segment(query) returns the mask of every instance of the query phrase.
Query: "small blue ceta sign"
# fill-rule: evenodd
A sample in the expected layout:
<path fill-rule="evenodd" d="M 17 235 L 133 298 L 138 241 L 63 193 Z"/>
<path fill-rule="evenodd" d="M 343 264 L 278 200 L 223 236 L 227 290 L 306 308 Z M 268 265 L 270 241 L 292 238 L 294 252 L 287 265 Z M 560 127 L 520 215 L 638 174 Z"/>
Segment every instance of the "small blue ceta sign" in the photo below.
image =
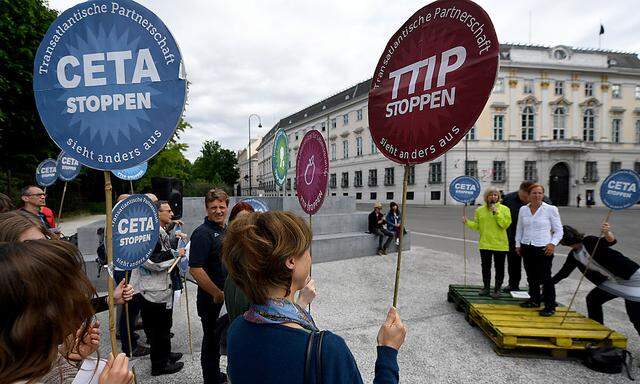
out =
<path fill-rule="evenodd" d="M 151 255 L 159 240 L 159 220 L 156 207 L 151 199 L 145 195 L 132 195 L 118 203 L 113 209 L 112 225 L 113 235 L 113 263 L 115 267 L 125 270 L 132 270 L 142 265 Z"/>
<path fill-rule="evenodd" d="M 57 178 L 57 167 L 56 160 L 50 158 L 43 161 L 37 166 L 36 173 L 36 180 L 37 184 L 43 187 L 47 187 L 53 185 Z"/>
<path fill-rule="evenodd" d="M 57 161 L 57 168 L 58 178 L 63 181 L 67 182 L 72 180 L 80 174 L 81 167 L 80 163 L 72 157 L 68 156 L 64 151 L 59 154 Z"/>
<path fill-rule="evenodd" d="M 477 178 L 466 176 L 459 176 L 453 180 L 450 184 L 449 188 L 449 192 L 452 198 L 457 201 L 461 203 L 469 203 L 475 201 L 479 195 L 481 187 L 479 182 Z"/>
<path fill-rule="evenodd" d="M 186 80 L 180 51 L 169 30 L 157 16 L 143 6 L 131 0 L 96 0 L 79 4 L 65 11 L 50 26 L 35 55 L 33 82 L 36 105 L 42 121 L 49 135 L 62 150 L 88 167 L 101 170 L 125 169 L 146 161 L 162 149 L 173 134 L 183 111 L 186 94 Z"/>
<path fill-rule="evenodd" d="M 611 174 L 602 182 L 600 190 L 600 197 L 603 203 L 610 209 L 617 210 L 628 208 L 632 206 L 640 201 L 640 176 L 634 170 L 622 169 Z"/>
<path fill-rule="evenodd" d="M 269 209 L 265 202 L 259 199 L 253 198 L 248 198 L 241 201 L 249 204 L 254 208 L 255 212 L 265 212 L 269 211 Z"/>
<path fill-rule="evenodd" d="M 147 171 L 148 164 L 149 163 L 145 162 L 130 168 L 118 170 L 113 170 L 112 173 L 121 180 L 125 180 L 129 181 L 136 180 L 140 179 Z"/>

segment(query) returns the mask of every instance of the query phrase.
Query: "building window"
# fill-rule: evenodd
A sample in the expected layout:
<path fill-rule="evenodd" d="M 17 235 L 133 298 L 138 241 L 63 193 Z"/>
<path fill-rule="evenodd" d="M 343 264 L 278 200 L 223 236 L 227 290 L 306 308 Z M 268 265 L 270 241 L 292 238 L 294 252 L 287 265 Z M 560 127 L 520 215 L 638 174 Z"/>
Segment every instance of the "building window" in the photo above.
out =
<path fill-rule="evenodd" d="M 349 117 L 348 113 L 347 113 L 343 115 L 343 125 L 348 125 L 349 121 Z"/>
<path fill-rule="evenodd" d="M 563 49 L 556 49 L 553 53 L 554 58 L 558 60 L 563 60 L 567 58 L 567 52 Z"/>
<path fill-rule="evenodd" d="M 565 135 L 566 117 L 565 109 L 562 107 L 558 107 L 554 109 L 553 120 L 553 140 L 561 140 L 565 139 Z"/>
<path fill-rule="evenodd" d="M 620 84 L 612 84 L 611 89 L 612 98 L 616 99 L 620 99 L 622 96 L 622 89 Z"/>
<path fill-rule="evenodd" d="M 471 177 L 478 177 L 478 163 L 477 161 L 473 161 L 469 160 L 471 161 L 465 161 L 465 175 Z"/>
<path fill-rule="evenodd" d="M 442 183 L 442 163 L 440 162 L 434 162 L 429 164 L 429 183 L 432 184 L 438 184 Z"/>
<path fill-rule="evenodd" d="M 500 141 L 504 140 L 504 115 L 494 115 L 493 120 L 493 140 L 496 141 Z"/>
<path fill-rule="evenodd" d="M 471 127 L 471 129 L 467 132 L 466 139 L 469 140 L 476 140 L 476 127 L 475 125 Z"/>
<path fill-rule="evenodd" d="M 415 183 L 415 165 L 411 165 L 408 170 L 408 172 L 407 181 L 408 185 L 414 185 Z"/>
<path fill-rule="evenodd" d="M 356 140 L 356 156 L 362 156 L 363 152 L 363 141 L 362 137 L 357 137 Z"/>
<path fill-rule="evenodd" d="M 335 128 L 334 129 L 337 127 L 336 118 L 331 118 L 333 119 L 330 119 L 331 128 Z"/>
<path fill-rule="evenodd" d="M 618 161 L 612 161 L 610 164 L 610 173 L 613 173 L 621 169 L 622 167 L 622 163 Z"/>
<path fill-rule="evenodd" d="M 299 138 L 298 132 L 296 132 L 295 135 L 295 140 L 297 141 Z"/>
<path fill-rule="evenodd" d="M 635 121 L 635 138 L 636 138 L 635 142 L 640 144 L 640 119 L 639 119 Z"/>
<path fill-rule="evenodd" d="M 440 200 L 441 198 L 441 191 L 431 191 L 431 200 Z"/>
<path fill-rule="evenodd" d="M 341 188 L 348 188 L 349 186 L 349 176 L 348 172 L 343 172 L 341 178 Z"/>
<path fill-rule="evenodd" d="M 406 199 L 409 200 L 414 200 L 414 192 L 412 191 L 408 191 L 406 195 Z"/>
<path fill-rule="evenodd" d="M 296 190 L 297 188 L 297 177 L 294 177 L 293 182 L 293 189 Z"/>
<path fill-rule="evenodd" d="M 286 188 L 287 190 L 291 190 L 291 178 L 287 178 L 286 184 Z"/>
<path fill-rule="evenodd" d="M 332 196 L 337 196 L 337 193 L 336 192 L 332 192 L 331 195 Z"/>
<path fill-rule="evenodd" d="M 562 96 L 564 93 L 564 82 L 562 81 L 555 81 L 555 88 L 554 86 L 556 96 Z"/>
<path fill-rule="evenodd" d="M 593 83 L 591 82 L 586 82 L 585 85 L 585 97 L 592 97 L 593 95 Z"/>
<path fill-rule="evenodd" d="M 498 77 L 495 82 L 494 85 L 493 92 L 496 93 L 503 93 L 504 91 L 504 78 L 500 77 Z"/>
<path fill-rule="evenodd" d="M 640 173 L 640 162 L 634 162 L 634 168 L 635 172 Z"/>
<path fill-rule="evenodd" d="M 534 108 L 531 106 L 527 106 L 523 108 L 522 117 L 522 136 L 522 140 L 534 140 L 534 131 L 535 117 Z"/>
<path fill-rule="evenodd" d="M 357 187 L 362 187 L 362 171 L 355 171 L 354 174 L 354 186 Z"/>
<path fill-rule="evenodd" d="M 524 179 L 525 181 L 529 181 L 536 182 L 538 179 L 537 174 L 536 161 L 525 161 L 524 164 Z"/>
<path fill-rule="evenodd" d="M 493 161 L 493 168 L 492 172 L 493 176 L 492 181 L 498 183 L 502 183 L 506 181 L 506 172 L 505 161 Z"/>
<path fill-rule="evenodd" d="M 336 144 L 334 143 L 332 143 L 331 146 L 331 160 L 335 161 L 336 159 L 336 152 L 337 152 L 336 148 Z"/>
<path fill-rule="evenodd" d="M 533 94 L 533 87 L 534 89 L 533 80 L 531 79 L 526 79 L 524 80 L 523 81 L 523 93 L 526 94 Z"/>
<path fill-rule="evenodd" d="M 617 118 L 613 119 L 612 120 L 612 130 L 611 135 L 613 144 L 614 143 L 620 143 L 621 129 L 621 119 Z"/>
<path fill-rule="evenodd" d="M 331 173 L 333 174 L 330 174 L 329 185 L 329 187 L 333 189 L 337 187 L 337 177 L 335 173 Z"/>
<path fill-rule="evenodd" d="M 357 121 L 361 121 L 363 117 L 363 111 L 364 110 L 360 109 L 355 112 L 357 112 L 356 117 Z"/>
<path fill-rule="evenodd" d="M 324 132 L 326 131 L 326 124 L 327 123 L 323 122 L 321 124 L 321 131 Z"/>
<path fill-rule="evenodd" d="M 362 194 L 361 192 L 357 192 L 356 195 L 356 200 L 362 200 Z"/>
<path fill-rule="evenodd" d="M 369 187 L 376 186 L 377 186 L 377 169 L 370 169 L 369 172 L 368 185 Z"/>
<path fill-rule="evenodd" d="M 394 198 L 394 192 L 386 192 L 386 199 L 389 200 L 393 200 Z"/>
<path fill-rule="evenodd" d="M 373 139 L 372 137 L 371 144 L 371 154 L 377 154 L 378 151 Z"/>
<path fill-rule="evenodd" d="M 593 142 L 595 135 L 595 118 L 593 109 L 589 108 L 584 111 L 583 120 L 583 141 Z"/>
<path fill-rule="evenodd" d="M 343 158 L 346 159 L 349 157 L 349 144 L 347 140 L 345 140 L 342 142 L 343 146 Z"/>
<path fill-rule="evenodd" d="M 347 197 L 345 196 L 349 196 L 348 192 L 344 192 L 343 195 L 343 196 Z"/>
<path fill-rule="evenodd" d="M 597 162 L 593 161 L 587 161 L 586 163 L 584 180 L 582 181 L 589 182 L 598 182 Z"/>
<path fill-rule="evenodd" d="M 394 168 L 392 167 L 388 167 L 390 168 L 385 168 L 384 185 L 387 186 L 393 186 L 394 184 Z"/>
<path fill-rule="evenodd" d="M 377 198 L 377 193 L 375 192 L 371 192 L 370 195 L 370 200 L 376 200 Z"/>

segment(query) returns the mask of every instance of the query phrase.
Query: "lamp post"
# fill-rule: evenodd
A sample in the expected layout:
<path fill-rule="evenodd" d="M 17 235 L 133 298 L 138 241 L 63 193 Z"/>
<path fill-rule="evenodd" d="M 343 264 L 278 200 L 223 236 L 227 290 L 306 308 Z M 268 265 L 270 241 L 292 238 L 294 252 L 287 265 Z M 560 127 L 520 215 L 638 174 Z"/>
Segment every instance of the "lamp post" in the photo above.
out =
<path fill-rule="evenodd" d="M 258 128 L 262 128 L 261 119 L 259 115 L 255 114 L 251 114 L 248 118 L 249 138 L 248 152 L 247 152 L 249 171 L 249 196 L 252 196 L 252 177 L 251 150 L 251 118 L 255 116 L 258 120 L 259 124 L 258 123 Z"/>

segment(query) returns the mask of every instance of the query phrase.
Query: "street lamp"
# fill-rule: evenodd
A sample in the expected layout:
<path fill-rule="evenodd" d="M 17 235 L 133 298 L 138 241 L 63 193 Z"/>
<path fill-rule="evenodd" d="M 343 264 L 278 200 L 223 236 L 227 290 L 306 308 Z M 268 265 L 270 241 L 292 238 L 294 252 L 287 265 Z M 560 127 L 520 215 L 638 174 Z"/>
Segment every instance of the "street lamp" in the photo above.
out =
<path fill-rule="evenodd" d="M 252 173 L 251 167 L 252 169 L 251 158 L 251 118 L 255 116 L 258 120 L 259 124 L 258 123 L 258 128 L 262 128 L 261 119 L 257 114 L 252 114 L 248 117 L 249 139 L 248 151 L 247 156 L 248 156 L 249 176 L 249 196 L 252 196 L 252 178 L 251 171 Z"/>

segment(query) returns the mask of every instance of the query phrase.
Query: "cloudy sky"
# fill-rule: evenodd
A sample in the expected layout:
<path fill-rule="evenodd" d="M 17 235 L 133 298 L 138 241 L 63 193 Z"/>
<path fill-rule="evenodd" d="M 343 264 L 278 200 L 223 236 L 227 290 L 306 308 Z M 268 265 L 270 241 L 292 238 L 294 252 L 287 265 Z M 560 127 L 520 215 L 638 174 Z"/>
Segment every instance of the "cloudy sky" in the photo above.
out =
<path fill-rule="evenodd" d="M 190 146 L 186 155 L 191 161 L 197 157 L 204 140 L 216 139 L 226 148 L 236 150 L 246 145 L 248 140 L 248 115 L 255 113 L 261 117 L 263 128 L 258 130 L 256 120 L 252 119 L 252 138 L 264 134 L 280 119 L 371 76 L 384 46 L 392 34 L 414 13 L 429 1 L 390 1 L 386 0 L 348 1 L 265 0 L 261 1 L 167 0 L 139 0 L 142 4 L 157 14 L 171 30 L 181 49 L 191 84 L 185 118 L 194 126 L 182 138 Z M 501 42 L 597 47 L 600 22 L 605 26 L 602 48 L 640 53 L 640 19 L 628 12 L 638 7 L 638 0 L 538 0 L 479 0 L 478 2 L 491 16 Z M 72 0 L 49 0 L 50 6 L 60 12 L 80 2 Z M 528 32 L 531 14 L 531 40 Z"/>

